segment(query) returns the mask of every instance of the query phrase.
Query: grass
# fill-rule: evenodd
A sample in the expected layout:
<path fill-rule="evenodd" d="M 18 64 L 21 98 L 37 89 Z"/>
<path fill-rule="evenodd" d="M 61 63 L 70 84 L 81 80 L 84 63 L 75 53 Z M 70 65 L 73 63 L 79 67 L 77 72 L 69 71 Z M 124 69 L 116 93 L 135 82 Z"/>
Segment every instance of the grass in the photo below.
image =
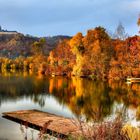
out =
<path fill-rule="evenodd" d="M 123 123 L 121 119 L 120 118 L 116 118 L 114 121 L 110 121 L 99 123 L 98 124 L 94 123 L 92 125 L 90 124 L 86 124 L 79 122 L 79 126 L 81 129 L 81 135 L 80 135 L 76 137 L 69 136 L 68 140 L 131 140 L 128 136 L 127 131 L 122 131 L 123 125 Z M 137 140 L 136 138 L 135 140 Z"/>
<path fill-rule="evenodd" d="M 140 129 L 132 126 L 128 124 L 124 124 L 123 121 L 124 120 L 120 118 L 122 117 L 117 117 L 116 119 L 112 121 L 108 121 L 99 123 L 83 123 L 83 121 L 75 120 L 72 122 L 80 129 L 79 134 L 80 135 L 75 136 L 69 135 L 67 139 L 66 137 L 65 140 L 140 140 Z M 43 129 L 42 129 L 38 135 L 38 138 L 34 140 L 60 140 L 60 138 L 55 138 L 60 136 L 53 137 L 55 136 L 53 135 L 46 134 L 46 132 L 48 125 L 52 122 L 48 122 L 50 123 L 45 124 Z M 23 127 L 22 126 L 22 130 L 25 136 L 25 140 L 27 140 L 27 131 L 23 131 Z M 29 129 L 27 128 L 29 127 L 25 126 L 26 129 Z"/>

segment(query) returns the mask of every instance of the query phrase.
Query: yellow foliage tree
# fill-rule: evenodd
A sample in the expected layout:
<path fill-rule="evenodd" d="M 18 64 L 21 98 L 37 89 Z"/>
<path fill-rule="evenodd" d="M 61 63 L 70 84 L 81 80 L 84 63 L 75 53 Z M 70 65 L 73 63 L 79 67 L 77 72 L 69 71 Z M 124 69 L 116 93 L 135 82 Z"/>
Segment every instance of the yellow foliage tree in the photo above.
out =
<path fill-rule="evenodd" d="M 83 43 L 83 37 L 82 33 L 80 33 L 76 34 L 70 41 L 70 44 L 72 51 L 76 56 L 76 64 L 73 69 L 73 75 L 82 76 L 83 74 L 84 61 L 83 63 L 85 49 Z"/>

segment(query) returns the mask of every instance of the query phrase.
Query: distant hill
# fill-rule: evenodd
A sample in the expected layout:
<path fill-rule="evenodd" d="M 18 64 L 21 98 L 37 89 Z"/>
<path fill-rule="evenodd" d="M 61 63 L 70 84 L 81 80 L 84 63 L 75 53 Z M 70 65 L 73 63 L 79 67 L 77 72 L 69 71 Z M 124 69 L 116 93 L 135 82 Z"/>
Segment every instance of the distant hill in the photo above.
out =
<path fill-rule="evenodd" d="M 47 37 L 46 37 L 48 44 L 52 45 L 56 44 L 60 41 L 65 39 L 69 39 L 73 38 L 69 36 L 57 35 L 59 36 Z"/>
<path fill-rule="evenodd" d="M 22 34 L 18 33 L 16 34 L 0 34 L 0 57 L 5 57 L 14 58 L 20 56 L 20 55 L 27 56 L 31 54 L 31 49 L 33 42 L 37 41 L 38 39 L 39 38 L 29 36 L 25 36 Z"/>
<path fill-rule="evenodd" d="M 55 48 L 57 47 L 58 43 L 62 41 L 63 40 L 67 39 L 71 39 L 71 37 L 69 36 L 57 35 L 59 36 L 46 37 L 46 41 L 48 46 L 48 51 L 50 51 Z"/>
<path fill-rule="evenodd" d="M 29 35 L 24 35 L 15 31 L 2 31 L 1 29 L 0 34 L 0 57 L 1 57 L 15 58 L 19 56 L 24 56 L 26 57 L 32 55 L 31 49 L 34 42 L 39 40 L 41 38 L 31 36 Z M 64 39 L 68 39 L 72 38 L 68 36 L 63 36 L 59 35 L 61 36 L 45 37 L 43 38 L 46 38 L 46 46 L 45 50 L 47 54 L 54 48 L 56 47 L 58 43 Z"/>

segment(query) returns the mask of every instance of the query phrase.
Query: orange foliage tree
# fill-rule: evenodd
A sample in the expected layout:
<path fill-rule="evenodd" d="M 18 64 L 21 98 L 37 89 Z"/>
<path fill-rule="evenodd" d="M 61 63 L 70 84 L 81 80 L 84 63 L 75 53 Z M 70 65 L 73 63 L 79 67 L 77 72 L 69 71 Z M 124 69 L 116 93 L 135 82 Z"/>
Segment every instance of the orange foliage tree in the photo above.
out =
<path fill-rule="evenodd" d="M 109 61 L 110 61 L 113 50 L 113 49 L 111 46 L 111 40 L 109 36 L 106 32 L 104 28 L 100 27 L 98 27 L 92 30 L 88 30 L 87 34 L 84 38 L 83 35 L 80 33 L 79 33 L 71 39 L 70 43 L 72 50 L 72 51 L 76 56 L 76 64 L 73 70 L 74 75 L 82 76 L 86 76 L 90 75 L 95 77 L 97 78 L 101 77 L 104 78 L 106 77 L 109 70 Z"/>

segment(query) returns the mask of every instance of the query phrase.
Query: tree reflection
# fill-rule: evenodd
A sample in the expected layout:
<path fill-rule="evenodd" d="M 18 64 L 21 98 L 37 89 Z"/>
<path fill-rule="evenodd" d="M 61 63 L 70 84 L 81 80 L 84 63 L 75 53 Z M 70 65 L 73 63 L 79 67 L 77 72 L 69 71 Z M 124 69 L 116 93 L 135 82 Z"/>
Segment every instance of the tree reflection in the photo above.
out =
<path fill-rule="evenodd" d="M 105 83 L 101 81 L 94 81 L 86 79 L 71 77 L 73 78 L 59 77 L 39 77 L 32 75 L 18 73 L 20 74 L 12 74 L 0 75 L 0 105 L 7 101 L 14 101 L 25 98 L 29 98 L 29 99 L 43 107 L 48 103 L 45 102 L 47 96 L 53 96 L 57 101 L 60 105 L 64 105 L 68 107 L 73 113 L 77 117 L 85 116 L 86 120 L 102 121 L 106 117 L 112 114 L 114 110 L 115 103 L 119 104 L 123 104 L 125 112 L 127 111 L 127 108 L 138 108 L 137 117 L 139 118 L 139 114 L 140 94 L 140 85 L 138 84 L 127 85 L 125 82 L 113 83 Z"/>
<path fill-rule="evenodd" d="M 77 117 L 86 116 L 86 119 L 89 120 L 93 119 L 95 121 L 100 121 L 104 119 L 105 117 L 111 115 L 113 112 L 115 106 L 116 108 L 116 103 L 118 104 L 122 104 L 123 106 L 119 111 L 121 110 L 122 116 L 128 115 L 127 114 L 127 108 L 131 107 L 136 108 L 140 103 L 140 97 L 139 93 L 140 89 L 140 85 L 136 84 L 133 84 L 129 86 L 124 82 L 116 83 L 111 83 L 97 82 L 86 79 L 78 78 L 73 77 L 72 79 L 62 78 L 63 77 L 58 77 L 56 78 L 51 78 L 49 84 L 50 82 L 49 90 L 52 96 L 54 96 L 57 101 L 61 104 L 64 104 L 70 108 L 70 109 Z"/>
<path fill-rule="evenodd" d="M 1 75 L 0 78 L 0 104 L 1 104 L 7 101 L 17 101 L 24 98 L 30 98 L 34 103 L 38 103 L 42 108 L 45 104 L 45 100 L 46 92 L 48 89 L 48 82 L 44 82 L 44 79 L 38 79 L 37 77 L 28 75 L 28 77 L 26 74 L 26 76 L 22 74 L 18 74 L 14 75 L 10 73 L 11 74 Z"/>

